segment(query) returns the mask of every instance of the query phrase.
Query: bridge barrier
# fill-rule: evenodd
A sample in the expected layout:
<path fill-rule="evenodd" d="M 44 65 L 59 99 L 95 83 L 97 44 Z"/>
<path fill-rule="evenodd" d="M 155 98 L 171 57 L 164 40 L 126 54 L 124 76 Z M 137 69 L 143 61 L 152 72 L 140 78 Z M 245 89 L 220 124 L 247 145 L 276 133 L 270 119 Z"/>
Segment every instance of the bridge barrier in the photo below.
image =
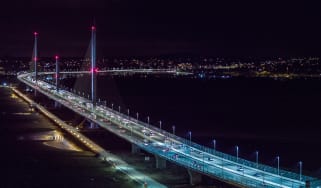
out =
<path fill-rule="evenodd" d="M 258 169 L 268 173 L 274 174 L 278 174 L 278 169 L 267 165 L 250 161 L 242 158 L 238 158 L 232 155 L 226 154 L 217 150 L 198 144 L 194 142 L 175 135 L 167 131 L 141 121 L 127 115 L 119 112 L 113 109 L 107 107 L 109 111 L 121 117 L 137 123 L 138 124 L 147 128 L 151 130 L 162 134 L 166 137 L 173 139 L 185 144 L 187 146 L 189 146 L 195 148 L 200 151 L 219 157 L 225 160 L 233 162 L 240 165 L 240 166 L 253 168 L 254 169 Z M 299 181 L 300 181 L 300 175 L 297 173 L 285 170 L 284 170 L 280 168 L 279 173 L 282 177 L 291 179 L 295 179 Z M 301 181 L 307 182 L 308 181 L 314 180 L 317 179 L 309 176 L 301 175 Z"/>
<path fill-rule="evenodd" d="M 258 166 L 256 162 L 253 162 L 242 158 L 238 158 L 232 155 L 227 154 L 202 145 L 198 144 L 194 142 L 175 135 L 169 132 L 154 126 L 138 120 L 134 118 L 124 114 L 120 113 L 117 111 L 110 108 L 107 110 L 109 110 L 118 115 L 124 118 L 126 118 L 149 129 L 153 131 L 158 132 L 169 138 L 180 141 L 180 142 L 185 144 L 185 145 L 193 147 L 203 152 L 211 154 L 224 159 L 230 161 L 237 163 L 241 166 L 244 166 L 252 168 L 261 170 L 273 174 L 277 174 L 279 169 L 263 164 L 259 163 Z M 279 170 L 279 174 L 283 176 L 284 177 L 292 179 L 300 180 L 300 179 L 300 175 L 297 173 L 285 170 L 284 170 L 280 168 Z M 301 180 L 304 181 L 314 180 L 315 178 L 309 176 L 301 175 Z"/>
<path fill-rule="evenodd" d="M 204 164 L 200 163 L 196 164 L 191 160 L 189 160 L 184 157 L 179 157 L 177 158 L 173 157 L 173 153 L 169 152 L 163 152 L 158 150 L 160 149 L 156 149 L 152 147 L 145 146 L 145 145 L 141 143 L 137 143 L 140 147 L 146 151 L 151 153 L 155 153 L 169 161 L 175 164 L 177 164 L 183 167 L 191 169 L 196 172 L 213 177 L 213 175 L 218 179 L 226 182 L 230 182 L 232 184 L 237 184 L 233 182 L 240 182 L 236 185 L 240 186 L 251 187 L 261 188 L 259 187 L 270 188 L 275 188 L 275 186 L 268 186 L 270 185 L 264 183 L 264 179 L 263 178 L 261 183 L 256 183 L 250 178 L 245 177 L 235 173 L 230 174 L 225 172 L 225 169 L 217 167 L 215 168 L 208 169 L 208 167 Z"/>

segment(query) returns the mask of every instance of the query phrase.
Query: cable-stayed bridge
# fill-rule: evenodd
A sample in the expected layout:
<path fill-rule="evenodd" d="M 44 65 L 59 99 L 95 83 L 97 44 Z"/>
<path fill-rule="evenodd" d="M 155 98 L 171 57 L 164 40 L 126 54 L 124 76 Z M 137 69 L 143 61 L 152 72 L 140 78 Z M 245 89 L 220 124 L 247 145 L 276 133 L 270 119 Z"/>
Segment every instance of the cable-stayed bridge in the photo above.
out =
<path fill-rule="evenodd" d="M 102 105 L 96 104 L 96 78 L 97 70 L 95 66 L 95 52 L 92 52 L 92 65 L 90 71 L 76 72 L 64 72 L 67 73 L 90 73 L 92 81 L 91 93 L 92 95 L 90 100 L 65 90 L 59 88 L 58 77 L 59 73 L 57 67 L 57 72 L 40 72 L 35 71 L 18 75 L 18 79 L 22 82 L 63 105 L 86 118 L 96 124 L 126 140 L 132 144 L 132 150 L 135 151 L 141 149 L 155 155 L 157 168 L 166 168 L 166 160 L 186 168 L 190 175 L 191 183 L 199 179 L 200 174 L 209 176 L 222 181 L 241 187 L 264 187 L 295 188 L 306 187 L 321 188 L 321 181 L 313 177 L 302 175 L 301 167 L 299 173 L 292 172 L 246 160 L 241 158 L 229 155 L 218 151 L 213 148 L 209 148 L 198 144 L 186 139 L 176 136 L 174 131 L 170 133 L 159 128 L 150 125 L 141 121 L 137 118 L 130 117 L 129 114 L 124 114 Z M 56 74 L 56 85 L 49 84 L 37 77 L 37 74 Z M 135 71 L 139 72 L 154 71 L 149 70 L 118 70 L 121 71 Z M 176 73 L 175 71 L 161 70 L 157 70 L 161 72 Z M 95 35 L 95 28 L 93 26 L 91 35 Z M 95 42 L 90 42 L 93 47 L 90 49 L 95 49 Z M 37 54 L 34 54 L 35 64 L 37 59 Z M 95 41 L 95 36 L 91 40 Z"/>

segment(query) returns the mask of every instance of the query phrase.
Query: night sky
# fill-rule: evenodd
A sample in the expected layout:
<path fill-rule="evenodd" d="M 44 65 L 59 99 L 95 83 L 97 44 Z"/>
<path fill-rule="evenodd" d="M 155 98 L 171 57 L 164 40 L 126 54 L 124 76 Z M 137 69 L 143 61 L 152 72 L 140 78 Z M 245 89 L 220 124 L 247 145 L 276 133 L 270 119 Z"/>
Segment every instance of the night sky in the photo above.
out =
<path fill-rule="evenodd" d="M 320 3 L 305 1 L 300 3 L 290 2 L 256 1 L 252 2 L 244 1 L 219 1 L 193 0 L 189 1 L 173 0 L 60 0 L 50 1 L 44 0 L 22 1 L 13 0 L 0 2 L 0 21 L 1 25 L 0 46 L 0 56 L 31 56 L 33 41 L 33 31 L 39 31 L 39 55 L 43 57 L 50 57 L 57 53 L 63 56 L 84 56 L 88 47 L 90 38 L 90 26 L 95 20 L 97 28 L 98 56 L 142 56 L 165 55 L 201 55 L 235 57 L 263 57 L 290 56 L 321 56 L 321 7 Z"/>

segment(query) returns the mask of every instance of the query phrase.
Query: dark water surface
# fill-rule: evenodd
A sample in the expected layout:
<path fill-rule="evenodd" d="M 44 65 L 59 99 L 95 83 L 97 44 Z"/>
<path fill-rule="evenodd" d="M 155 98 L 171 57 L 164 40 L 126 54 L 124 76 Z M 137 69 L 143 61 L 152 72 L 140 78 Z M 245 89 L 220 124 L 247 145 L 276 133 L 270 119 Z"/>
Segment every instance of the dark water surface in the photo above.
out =
<path fill-rule="evenodd" d="M 162 119 L 162 127 L 170 132 L 174 124 L 176 128 L 176 134 L 187 138 L 187 131 L 192 131 L 192 140 L 205 145 L 211 146 L 212 140 L 216 139 L 217 149 L 235 155 L 235 145 L 240 146 L 240 156 L 250 160 L 255 160 L 255 149 L 260 151 L 260 160 L 269 165 L 276 166 L 275 156 L 280 155 L 280 166 L 298 170 L 298 161 L 302 160 L 305 170 L 315 173 L 321 170 L 321 133 L 320 129 L 321 123 L 321 80 L 288 80 L 254 79 L 205 80 L 185 78 L 178 78 L 130 76 L 126 77 L 118 76 L 98 76 L 97 94 L 101 101 L 106 100 L 109 107 L 113 103 L 116 110 L 120 104 L 122 112 L 127 113 L 127 108 L 131 109 L 130 114 L 135 117 L 137 111 L 141 120 L 147 121 L 147 116 L 150 116 L 151 123 L 157 126 Z M 81 77 L 64 79 L 63 84 L 73 88 L 87 96 L 89 92 L 89 77 L 83 76 Z"/>

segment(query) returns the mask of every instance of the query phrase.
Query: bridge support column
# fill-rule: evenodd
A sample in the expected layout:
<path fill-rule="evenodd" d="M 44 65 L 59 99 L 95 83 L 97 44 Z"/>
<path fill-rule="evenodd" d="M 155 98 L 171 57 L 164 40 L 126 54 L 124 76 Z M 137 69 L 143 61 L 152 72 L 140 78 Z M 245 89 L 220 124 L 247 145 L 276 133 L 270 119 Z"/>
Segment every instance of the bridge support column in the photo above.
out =
<path fill-rule="evenodd" d="M 140 149 L 136 144 L 132 144 L 131 150 L 132 154 L 135 154 L 140 153 Z"/>
<path fill-rule="evenodd" d="M 194 185 L 199 184 L 202 182 L 202 176 L 201 174 L 191 170 L 192 169 L 187 169 L 189 176 L 190 185 Z"/>
<path fill-rule="evenodd" d="M 95 123 L 91 121 L 90 122 L 90 129 L 94 129 L 98 128 L 98 125 Z"/>
<path fill-rule="evenodd" d="M 61 104 L 59 102 L 55 101 L 54 104 L 54 108 L 60 108 L 61 106 Z"/>
<path fill-rule="evenodd" d="M 166 167 L 166 160 L 165 159 L 160 157 L 156 155 L 155 156 L 156 164 L 156 168 L 159 169 L 165 169 Z"/>

